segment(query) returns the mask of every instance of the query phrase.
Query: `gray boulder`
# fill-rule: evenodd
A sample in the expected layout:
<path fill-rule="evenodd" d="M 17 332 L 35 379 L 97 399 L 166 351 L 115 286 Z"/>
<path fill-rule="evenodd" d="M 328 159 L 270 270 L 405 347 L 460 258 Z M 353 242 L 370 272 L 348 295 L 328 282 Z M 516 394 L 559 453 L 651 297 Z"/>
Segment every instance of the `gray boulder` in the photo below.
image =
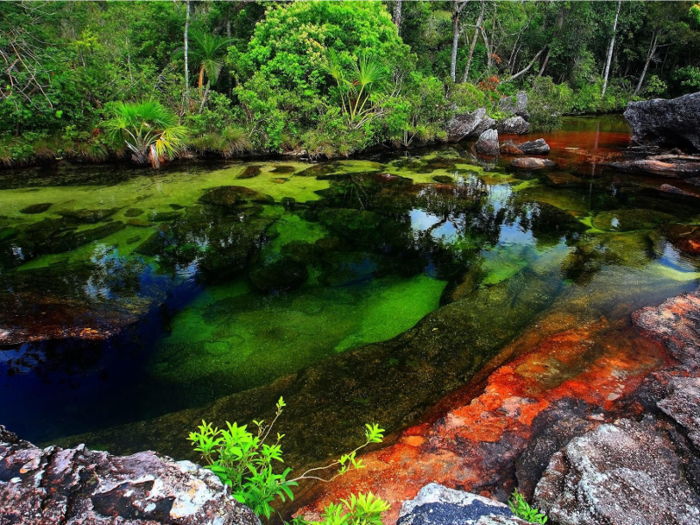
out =
<path fill-rule="evenodd" d="M 499 100 L 499 111 L 504 113 L 511 114 L 522 117 L 526 120 L 529 118 L 528 107 L 528 98 L 527 93 L 523 91 L 519 91 L 515 97 L 504 97 Z"/>
<path fill-rule="evenodd" d="M 237 502 L 215 474 L 188 461 L 176 462 L 169 458 L 150 452 L 142 452 L 126 457 L 113 456 L 105 452 L 91 451 L 82 445 L 71 449 L 52 447 L 40 449 L 0 427 L 0 524 L 83 525 L 119 524 L 140 525 L 172 524 L 185 525 L 259 525 L 259 520 L 251 510 Z"/>
<path fill-rule="evenodd" d="M 672 443 L 648 422 L 639 423 L 623 420 L 614 425 L 605 424 L 585 435 L 571 440 L 567 446 L 553 456 L 535 491 L 535 506 L 547 513 L 551 520 L 562 525 L 597 525 L 602 523 L 620 525 L 645 525 L 696 524 L 700 522 L 700 498 L 692 489 L 684 475 L 682 461 Z"/>
<path fill-rule="evenodd" d="M 530 133 L 530 124 L 526 120 L 519 116 L 515 116 L 504 120 L 499 123 L 497 128 L 499 133 L 504 134 L 516 134 L 520 135 Z"/>
<path fill-rule="evenodd" d="M 495 120 L 487 116 L 485 108 L 479 108 L 473 112 L 456 115 L 447 125 L 448 140 L 451 142 L 458 142 L 467 138 L 479 137 L 483 132 L 489 129 L 495 128 L 496 124 Z"/>
<path fill-rule="evenodd" d="M 519 144 L 517 146 L 524 154 L 531 155 L 545 155 L 550 153 L 550 147 L 543 138 L 538 138 L 540 139 Z"/>
<path fill-rule="evenodd" d="M 401 509 L 397 525 L 523 525 L 527 523 L 514 516 L 507 505 L 481 496 L 461 491 L 453 490 L 436 483 L 432 483 L 422 488 L 415 499 L 404 502 Z"/>
<path fill-rule="evenodd" d="M 475 148 L 476 152 L 484 155 L 495 156 L 499 154 L 499 145 L 498 132 L 492 128 L 483 132 L 476 143 Z"/>
<path fill-rule="evenodd" d="M 543 159 L 531 157 L 526 157 L 522 158 L 517 158 L 512 161 L 510 166 L 514 169 L 519 170 L 524 170 L 529 171 L 540 170 L 554 167 L 556 164 L 548 159 Z"/>
<path fill-rule="evenodd" d="M 700 115 L 700 92 L 669 100 L 657 99 L 639 102 L 630 102 L 624 112 L 624 116 L 632 128 L 632 141 L 645 146 L 676 146 L 682 148 L 687 148 L 691 147 L 696 150 L 700 150 L 700 126 L 698 126 L 698 115 Z"/>

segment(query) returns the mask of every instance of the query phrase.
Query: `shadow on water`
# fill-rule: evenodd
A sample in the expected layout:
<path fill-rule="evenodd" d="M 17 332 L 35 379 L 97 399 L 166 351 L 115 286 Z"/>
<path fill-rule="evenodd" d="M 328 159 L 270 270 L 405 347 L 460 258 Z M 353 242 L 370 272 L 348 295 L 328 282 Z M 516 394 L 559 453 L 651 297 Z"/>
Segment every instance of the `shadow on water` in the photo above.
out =
<path fill-rule="evenodd" d="M 184 435 L 202 419 L 247 421 L 268 415 L 281 394 L 289 407 L 280 423 L 291 465 L 309 464 L 355 445 L 365 422 L 375 421 L 391 431 L 416 421 L 442 398 L 467 383 L 490 358 L 555 304 L 585 317 L 623 319 L 634 305 L 643 305 L 698 286 L 698 259 L 687 239 L 700 237 L 698 210 L 694 203 L 662 195 L 599 167 L 602 158 L 619 153 L 630 137 L 617 120 L 573 118 L 562 131 L 547 135 L 558 167 L 544 172 L 515 172 L 472 156 L 468 145 L 312 165 L 289 160 L 176 166 L 157 174 L 128 168 L 18 172 L 0 182 L 0 387 L 3 393 L 0 421 L 26 438 L 39 442 L 85 443 L 119 453 L 149 448 L 181 457 L 193 457 Z"/>

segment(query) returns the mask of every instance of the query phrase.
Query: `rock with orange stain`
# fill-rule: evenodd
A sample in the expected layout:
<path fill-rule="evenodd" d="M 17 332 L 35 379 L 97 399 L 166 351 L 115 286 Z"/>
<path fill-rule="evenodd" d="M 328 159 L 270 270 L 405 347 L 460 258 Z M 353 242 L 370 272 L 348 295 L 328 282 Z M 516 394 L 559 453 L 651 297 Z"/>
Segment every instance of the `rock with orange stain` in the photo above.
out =
<path fill-rule="evenodd" d="M 629 327 L 614 325 L 602 319 L 577 328 L 549 333 L 546 327 L 540 328 L 540 335 L 526 333 L 519 341 L 531 346 L 519 356 L 491 373 L 480 395 L 471 398 L 453 397 L 453 405 L 443 407 L 445 413 L 428 424 L 423 424 L 404 431 L 395 444 L 363 456 L 366 468 L 339 479 L 324 487 L 314 503 L 302 510 L 302 514 L 313 515 L 329 503 L 357 491 L 371 491 L 387 500 L 392 506 L 385 519 L 389 525 L 397 520 L 401 502 L 414 497 L 422 486 L 432 481 L 454 488 L 482 494 L 505 501 L 514 488 L 517 480 L 531 494 L 550 457 L 570 440 L 621 414 L 631 415 L 642 407 L 628 402 L 647 374 L 665 364 L 665 354 L 660 346 L 638 335 Z M 563 316 L 554 314 L 553 319 L 561 320 Z"/>
<path fill-rule="evenodd" d="M 700 292 L 691 292 L 669 299 L 657 307 L 648 307 L 635 312 L 632 317 L 634 324 L 648 335 L 662 342 L 675 358 L 691 370 L 695 371 L 700 369 Z"/>

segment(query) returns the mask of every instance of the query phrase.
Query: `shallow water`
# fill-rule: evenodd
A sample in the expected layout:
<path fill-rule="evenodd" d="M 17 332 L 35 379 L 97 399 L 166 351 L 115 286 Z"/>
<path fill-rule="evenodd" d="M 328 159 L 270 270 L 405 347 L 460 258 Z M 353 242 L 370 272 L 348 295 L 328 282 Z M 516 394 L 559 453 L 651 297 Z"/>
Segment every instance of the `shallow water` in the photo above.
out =
<path fill-rule="evenodd" d="M 288 448 L 306 463 L 347 447 L 363 421 L 378 421 L 391 431 L 416 420 L 442 397 L 467 382 L 499 349 L 554 305 L 586 321 L 601 316 L 620 320 L 637 308 L 698 286 L 699 257 L 687 251 L 669 226 L 700 223 L 697 203 L 658 192 L 654 183 L 607 171 L 601 163 L 620 152 L 630 140 L 625 123 L 618 118 L 568 119 L 563 130 L 546 135 L 558 168 L 540 173 L 512 173 L 504 165 L 473 157 L 468 145 L 312 165 L 288 160 L 239 163 L 173 165 L 161 172 L 109 167 L 34 169 L 0 175 L 0 337 L 15 337 L 11 345 L 0 346 L 1 423 L 32 441 L 79 440 L 118 451 L 153 448 L 180 456 L 188 454 L 184 437 L 192 424 L 202 418 L 247 420 L 265 413 L 277 395 L 284 394 L 291 406 L 281 427 L 291 436 Z M 225 186 L 243 187 L 256 192 L 215 190 Z"/>

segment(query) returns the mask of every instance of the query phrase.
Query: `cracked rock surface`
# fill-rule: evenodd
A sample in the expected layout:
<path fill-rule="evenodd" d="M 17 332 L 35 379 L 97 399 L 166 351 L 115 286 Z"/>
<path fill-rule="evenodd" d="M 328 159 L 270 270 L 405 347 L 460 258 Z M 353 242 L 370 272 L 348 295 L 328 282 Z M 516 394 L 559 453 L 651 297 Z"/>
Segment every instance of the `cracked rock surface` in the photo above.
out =
<path fill-rule="evenodd" d="M 105 452 L 89 450 L 82 445 L 67 450 L 56 447 L 39 448 L 0 427 L 0 524 L 85 525 L 111 524 L 154 525 L 163 523 L 183 525 L 259 525 L 259 521 L 252 511 L 234 500 L 216 475 L 188 461 L 178 462 L 152 452 L 141 452 L 126 457 L 113 456 Z"/>

